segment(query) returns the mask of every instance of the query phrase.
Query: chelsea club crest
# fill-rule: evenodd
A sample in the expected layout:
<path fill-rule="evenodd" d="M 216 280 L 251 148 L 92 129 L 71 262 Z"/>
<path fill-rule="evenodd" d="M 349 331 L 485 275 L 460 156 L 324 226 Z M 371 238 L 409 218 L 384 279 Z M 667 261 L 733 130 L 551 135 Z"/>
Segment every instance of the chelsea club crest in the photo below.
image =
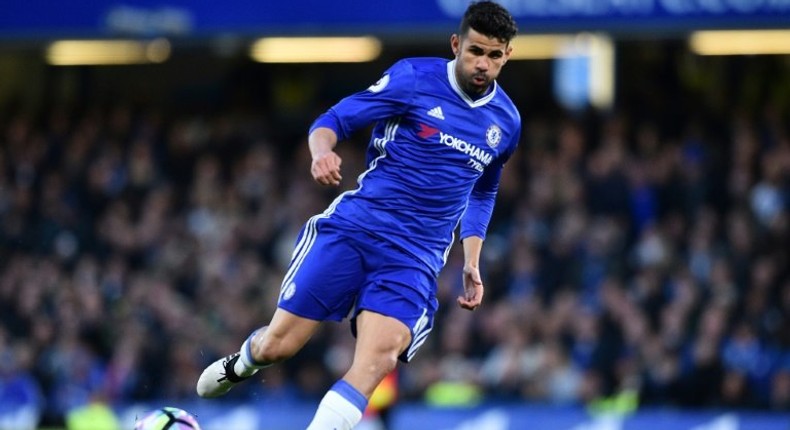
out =
<path fill-rule="evenodd" d="M 488 127 L 486 134 L 486 141 L 489 147 L 496 148 L 499 144 L 501 140 L 502 134 L 501 129 L 497 125 L 493 124 Z"/>

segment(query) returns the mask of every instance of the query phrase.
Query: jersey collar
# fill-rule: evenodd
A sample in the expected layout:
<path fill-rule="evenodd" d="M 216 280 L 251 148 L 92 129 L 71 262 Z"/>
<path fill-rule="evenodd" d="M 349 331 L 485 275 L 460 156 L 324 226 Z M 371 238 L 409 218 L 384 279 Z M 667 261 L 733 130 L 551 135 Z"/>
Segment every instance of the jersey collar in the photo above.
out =
<path fill-rule="evenodd" d="M 493 82 L 493 87 L 488 94 L 476 100 L 474 100 L 465 93 L 458 83 L 454 72 L 456 60 L 453 60 L 447 63 L 447 71 L 448 79 L 453 89 L 469 106 L 473 108 L 485 105 L 491 100 L 492 100 L 496 93 L 498 88 L 496 81 Z"/>

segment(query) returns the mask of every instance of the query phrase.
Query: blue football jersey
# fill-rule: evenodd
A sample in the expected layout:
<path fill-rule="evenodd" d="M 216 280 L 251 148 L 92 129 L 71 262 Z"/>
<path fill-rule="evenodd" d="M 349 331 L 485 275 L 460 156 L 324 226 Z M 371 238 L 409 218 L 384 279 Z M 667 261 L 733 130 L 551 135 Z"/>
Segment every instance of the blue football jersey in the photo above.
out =
<path fill-rule="evenodd" d="M 323 214 L 340 226 L 364 231 L 388 241 L 425 263 L 435 275 L 444 265 L 457 228 L 460 222 L 461 239 L 472 235 L 484 238 L 492 212 L 503 165 L 517 147 L 521 128 L 520 115 L 511 100 L 495 82 L 487 95 L 477 99 L 470 98 L 459 86 L 454 72 L 455 62 L 439 58 L 411 58 L 398 61 L 384 73 L 380 80 L 365 90 L 343 99 L 316 120 L 310 128 L 325 127 L 333 129 L 341 141 L 363 127 L 375 123 L 367 151 L 367 170 L 358 177 L 358 188 L 341 194 Z"/>

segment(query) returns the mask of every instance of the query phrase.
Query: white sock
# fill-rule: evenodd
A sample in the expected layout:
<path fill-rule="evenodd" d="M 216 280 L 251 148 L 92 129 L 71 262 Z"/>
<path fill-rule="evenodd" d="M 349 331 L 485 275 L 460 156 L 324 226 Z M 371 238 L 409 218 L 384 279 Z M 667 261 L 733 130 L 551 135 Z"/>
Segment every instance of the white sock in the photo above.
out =
<path fill-rule="evenodd" d="M 334 384 L 321 401 L 314 417 L 307 430 L 325 430 L 329 429 L 338 430 L 351 430 L 361 421 L 363 412 L 367 405 L 367 399 L 358 391 L 352 386 L 342 379 Z"/>
<path fill-rule="evenodd" d="M 258 362 L 252 357 L 251 348 L 251 341 L 258 332 L 260 330 L 255 330 L 244 342 L 240 349 L 240 358 L 236 362 L 234 366 L 234 373 L 241 377 L 247 377 L 253 375 L 260 369 L 269 366 L 269 364 L 263 364 Z"/>

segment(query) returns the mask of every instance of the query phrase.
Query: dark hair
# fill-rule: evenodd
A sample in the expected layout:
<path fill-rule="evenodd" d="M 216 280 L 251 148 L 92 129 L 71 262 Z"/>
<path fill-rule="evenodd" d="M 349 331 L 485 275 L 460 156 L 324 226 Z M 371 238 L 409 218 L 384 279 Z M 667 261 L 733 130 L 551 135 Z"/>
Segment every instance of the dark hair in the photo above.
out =
<path fill-rule="evenodd" d="M 492 1 L 485 0 L 470 4 L 465 13 L 461 22 L 459 35 L 465 36 L 470 28 L 488 37 L 496 38 L 501 42 L 508 42 L 513 39 L 518 30 L 515 21 L 509 12 L 502 6 Z"/>

